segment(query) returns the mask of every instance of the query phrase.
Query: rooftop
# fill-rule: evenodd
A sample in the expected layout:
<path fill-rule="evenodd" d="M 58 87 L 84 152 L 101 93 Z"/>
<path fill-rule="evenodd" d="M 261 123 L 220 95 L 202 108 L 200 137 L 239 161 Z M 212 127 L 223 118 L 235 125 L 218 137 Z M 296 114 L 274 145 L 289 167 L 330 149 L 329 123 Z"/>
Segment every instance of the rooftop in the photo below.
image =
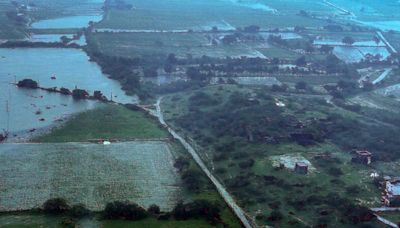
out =
<path fill-rule="evenodd" d="M 357 151 L 355 152 L 359 155 L 366 156 L 372 156 L 372 153 L 368 151 L 364 150 L 366 151 Z"/>

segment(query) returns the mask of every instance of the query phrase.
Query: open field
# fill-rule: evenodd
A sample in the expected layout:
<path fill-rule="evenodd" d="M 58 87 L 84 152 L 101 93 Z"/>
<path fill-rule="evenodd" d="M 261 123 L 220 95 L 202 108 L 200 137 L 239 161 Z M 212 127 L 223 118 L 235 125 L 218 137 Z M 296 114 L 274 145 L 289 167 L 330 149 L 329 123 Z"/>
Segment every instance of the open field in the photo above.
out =
<path fill-rule="evenodd" d="M 210 41 L 206 38 L 207 34 L 195 33 L 95 33 L 91 36 L 94 42 L 103 53 L 114 56 L 135 57 L 150 57 L 159 56 L 166 57 L 169 53 L 174 53 L 177 57 L 184 58 L 191 54 L 194 57 L 201 57 L 204 55 L 217 58 L 249 56 L 250 57 L 264 56 L 258 51 L 257 45 L 261 45 L 259 43 L 254 45 L 245 43 L 240 43 L 229 45 L 211 45 Z"/>
<path fill-rule="evenodd" d="M 57 18 L 70 16 L 87 15 L 98 15 L 102 13 L 102 7 L 105 0 L 70 0 L 66 1 L 60 0 L 35 0 L 31 1 L 36 5 L 30 13 L 34 18 L 36 20 L 41 20 L 53 18 Z"/>
<path fill-rule="evenodd" d="M 87 142 L 88 140 L 99 139 L 103 138 L 108 139 L 126 140 L 133 139 L 145 139 L 164 138 L 168 137 L 168 133 L 159 127 L 156 121 L 145 116 L 144 112 L 132 111 L 122 106 L 114 105 L 108 105 L 108 106 L 92 110 L 75 115 L 66 123 L 61 128 L 57 128 L 48 134 L 32 140 L 36 142 Z"/>
<path fill-rule="evenodd" d="M 161 142 L 131 142 L 127 143 L 118 143 L 107 146 L 92 144 L 79 144 L 75 143 L 59 144 L 4 144 L 0 149 L 1 172 L 0 211 L 24 210 L 39 207 L 48 199 L 59 197 L 64 198 L 72 204 L 82 203 L 92 210 L 102 210 L 106 203 L 118 200 L 129 200 L 147 207 L 152 204 L 157 204 L 164 210 L 170 210 L 182 199 L 180 179 L 173 166 L 173 157 L 168 144 Z"/>
<path fill-rule="evenodd" d="M 293 10 L 296 12 L 285 11 L 289 2 L 281 3 L 274 1 L 280 8 L 276 9 L 271 8 L 262 3 L 252 1 L 240 2 L 225 0 L 207 0 L 199 2 L 195 2 L 187 0 L 182 1 L 172 0 L 165 1 L 153 0 L 146 1 L 130 0 L 126 2 L 133 4 L 133 10 L 119 10 L 111 9 L 108 13 L 106 18 L 97 26 L 98 28 L 129 29 L 148 29 L 165 30 L 186 29 L 203 30 L 215 26 L 220 27 L 221 29 L 241 27 L 255 24 L 264 28 L 285 27 L 294 27 L 295 25 L 312 26 L 322 26 L 325 22 L 303 17 L 297 15 L 298 10 Z M 304 0 L 301 4 L 303 9 L 309 8 L 309 5 Z"/>

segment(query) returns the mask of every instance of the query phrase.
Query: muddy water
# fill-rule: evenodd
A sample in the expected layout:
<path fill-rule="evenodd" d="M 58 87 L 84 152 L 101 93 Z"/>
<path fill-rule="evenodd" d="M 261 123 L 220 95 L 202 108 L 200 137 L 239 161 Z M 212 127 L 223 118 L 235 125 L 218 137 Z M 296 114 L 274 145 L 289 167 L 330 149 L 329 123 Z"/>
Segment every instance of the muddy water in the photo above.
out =
<path fill-rule="evenodd" d="M 94 108 L 99 104 L 97 102 L 89 101 L 75 101 L 70 97 L 37 90 L 19 89 L 9 83 L 26 78 L 30 78 L 39 82 L 40 86 L 45 87 L 64 87 L 71 90 L 76 87 L 84 89 L 91 93 L 97 90 L 101 90 L 109 99 L 113 93 L 113 100 L 123 103 L 137 103 L 136 97 L 127 96 L 121 89 L 119 83 L 108 78 L 101 71 L 98 65 L 88 61 L 88 56 L 80 50 L 74 49 L 50 49 L 42 48 L 30 49 L 21 48 L 17 49 L 0 49 L 0 131 L 7 128 L 8 121 L 10 132 L 26 132 L 34 128 L 44 128 L 50 126 L 71 114 Z M 7 100 L 9 103 L 9 117 L 8 117 L 6 104 Z M 54 76 L 55 80 L 50 78 Z"/>

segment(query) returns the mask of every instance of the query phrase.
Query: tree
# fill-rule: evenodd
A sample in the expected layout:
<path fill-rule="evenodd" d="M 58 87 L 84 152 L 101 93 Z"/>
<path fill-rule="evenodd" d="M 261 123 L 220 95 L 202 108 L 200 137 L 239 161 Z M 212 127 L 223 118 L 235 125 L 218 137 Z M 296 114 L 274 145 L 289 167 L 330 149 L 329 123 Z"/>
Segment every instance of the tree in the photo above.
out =
<path fill-rule="evenodd" d="M 17 84 L 18 87 L 24 88 L 28 88 L 33 89 L 38 88 L 38 83 L 35 81 L 31 79 L 26 79 L 19 81 Z"/>
<path fill-rule="evenodd" d="M 201 179 L 201 174 L 199 171 L 191 169 L 190 169 L 188 170 L 187 170 L 182 173 L 182 178 L 185 184 L 189 190 L 194 191 L 199 191 L 201 188 L 203 184 L 202 177 Z"/>
<path fill-rule="evenodd" d="M 342 41 L 343 43 L 348 45 L 352 45 L 355 41 L 352 37 L 348 36 L 347 36 L 343 38 Z"/>
<path fill-rule="evenodd" d="M 306 82 L 302 81 L 298 82 L 297 82 L 295 86 L 296 89 L 299 90 L 306 90 L 308 86 Z"/>
<path fill-rule="evenodd" d="M 78 218 L 82 218 L 87 216 L 90 215 L 90 212 L 83 204 L 73 205 L 69 212 L 69 214 L 73 217 Z"/>
<path fill-rule="evenodd" d="M 218 205 L 208 202 L 210 201 L 202 200 L 194 200 L 196 201 L 190 203 L 184 204 L 180 202 L 176 205 L 172 213 L 177 220 L 186 220 L 192 218 L 197 218 L 201 217 L 206 219 L 206 220 L 212 224 L 215 224 L 220 222 L 220 210 L 218 206 Z"/>
<path fill-rule="evenodd" d="M 226 44 L 231 44 L 236 42 L 237 41 L 237 37 L 234 35 L 225 35 L 222 40 L 223 43 Z"/>
<path fill-rule="evenodd" d="M 160 214 L 161 211 L 159 206 L 154 204 L 152 204 L 147 210 L 149 213 L 155 215 Z"/>
<path fill-rule="evenodd" d="M 72 92 L 72 94 L 73 98 L 78 100 L 81 99 L 85 99 L 89 97 L 89 95 L 87 91 L 80 89 L 74 89 Z"/>
<path fill-rule="evenodd" d="M 104 213 L 104 217 L 108 219 L 124 219 L 136 221 L 134 220 L 140 220 L 145 218 L 149 215 L 148 214 L 146 210 L 135 203 L 128 202 L 114 201 L 116 202 L 107 203 L 103 213 Z"/>
<path fill-rule="evenodd" d="M 260 28 L 260 27 L 256 25 L 252 25 L 250 26 L 244 27 L 244 30 L 243 31 L 247 33 L 255 33 L 259 32 Z"/>
<path fill-rule="evenodd" d="M 305 66 L 307 64 L 306 59 L 306 57 L 304 56 L 299 57 L 297 60 L 296 58 L 295 64 L 298 66 Z"/>
<path fill-rule="evenodd" d="M 65 199 L 59 198 L 53 198 L 55 199 L 50 199 L 46 201 L 43 205 L 43 208 L 44 212 L 52 214 L 60 214 L 65 212 L 69 210 L 70 208 Z"/>
<path fill-rule="evenodd" d="M 176 64 L 178 63 L 178 59 L 176 58 L 175 54 L 171 53 L 172 54 L 169 54 L 166 60 L 166 62 L 172 64 Z"/>
<path fill-rule="evenodd" d="M 167 73 L 171 73 L 175 71 L 175 66 L 172 64 L 167 62 L 167 63 L 164 64 L 164 71 Z"/>
<path fill-rule="evenodd" d="M 333 49 L 333 47 L 326 45 L 322 45 L 320 49 L 320 51 L 327 54 L 327 53 L 331 53 Z"/>
<path fill-rule="evenodd" d="M 157 77 L 158 75 L 157 68 L 155 67 L 147 67 L 143 69 L 144 78 L 145 77 Z"/>
<path fill-rule="evenodd" d="M 278 221 L 282 220 L 283 216 L 281 212 L 278 210 L 273 210 L 268 218 L 269 221 Z"/>

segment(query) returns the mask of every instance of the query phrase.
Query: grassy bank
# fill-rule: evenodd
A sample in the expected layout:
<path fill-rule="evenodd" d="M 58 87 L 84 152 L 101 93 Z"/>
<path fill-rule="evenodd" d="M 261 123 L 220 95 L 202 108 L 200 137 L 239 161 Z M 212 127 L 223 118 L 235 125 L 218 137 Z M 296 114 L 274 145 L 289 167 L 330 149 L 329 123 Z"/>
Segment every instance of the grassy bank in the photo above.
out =
<path fill-rule="evenodd" d="M 156 121 L 148 117 L 144 113 L 130 110 L 122 106 L 112 105 L 107 105 L 107 106 L 75 115 L 60 128 L 53 129 L 50 133 L 33 139 L 34 142 L 83 142 L 94 139 L 114 139 L 119 140 L 142 139 L 163 138 L 168 137 L 168 133 L 160 127 Z"/>

